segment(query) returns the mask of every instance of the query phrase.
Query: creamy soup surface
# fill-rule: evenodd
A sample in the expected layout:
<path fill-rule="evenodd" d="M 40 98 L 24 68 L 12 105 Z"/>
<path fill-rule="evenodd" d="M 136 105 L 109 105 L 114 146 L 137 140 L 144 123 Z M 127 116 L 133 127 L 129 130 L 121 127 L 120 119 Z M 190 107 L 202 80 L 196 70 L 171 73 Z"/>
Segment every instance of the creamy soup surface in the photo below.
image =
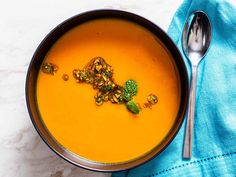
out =
<path fill-rule="evenodd" d="M 59 68 L 55 75 L 44 74 L 41 70 L 38 75 L 36 96 L 39 110 L 44 123 L 50 133 L 58 143 L 68 150 L 84 158 L 94 161 L 106 163 L 116 163 L 128 161 L 139 157 L 149 152 L 162 141 L 173 126 L 179 108 L 180 98 L 180 87 L 178 75 L 170 54 L 157 39 L 155 39 L 154 35 L 144 28 L 134 23 L 118 19 L 100 19 L 87 22 L 74 28 L 65 34 L 55 43 L 46 56 L 44 62 L 48 62 L 55 63 Z M 97 106 L 94 101 L 94 96 L 96 92 L 91 85 L 83 83 L 76 83 L 72 73 L 73 69 L 81 69 L 93 58 L 99 56 L 103 57 L 109 65 L 113 66 L 115 83 L 122 85 L 129 79 L 135 80 L 138 85 L 138 92 L 134 99 L 137 103 L 143 104 L 150 93 L 157 95 L 159 102 L 151 108 L 143 108 L 138 115 L 134 115 L 126 109 L 125 105 L 119 105 L 106 102 L 101 106 Z M 62 74 L 68 74 L 69 80 L 65 82 L 62 78 Z"/>

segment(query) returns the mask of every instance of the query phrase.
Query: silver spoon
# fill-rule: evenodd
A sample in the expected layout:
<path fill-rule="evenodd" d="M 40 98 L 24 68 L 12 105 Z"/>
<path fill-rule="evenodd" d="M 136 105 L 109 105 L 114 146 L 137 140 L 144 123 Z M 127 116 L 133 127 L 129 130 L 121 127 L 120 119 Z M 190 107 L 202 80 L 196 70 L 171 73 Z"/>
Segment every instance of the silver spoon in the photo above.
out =
<path fill-rule="evenodd" d="M 183 158 L 187 158 L 189 159 L 191 158 L 192 150 L 192 145 L 194 118 L 195 100 L 196 92 L 196 88 L 197 68 L 199 63 L 204 57 L 210 45 L 211 38 L 211 34 L 212 32 L 210 22 L 208 17 L 204 12 L 200 11 L 196 11 L 191 14 L 186 22 L 183 30 L 182 39 L 182 44 L 183 50 L 185 54 L 191 63 L 191 68 L 192 72 L 191 81 L 189 101 L 188 110 L 187 121 L 185 133 L 184 147 L 183 154 Z"/>

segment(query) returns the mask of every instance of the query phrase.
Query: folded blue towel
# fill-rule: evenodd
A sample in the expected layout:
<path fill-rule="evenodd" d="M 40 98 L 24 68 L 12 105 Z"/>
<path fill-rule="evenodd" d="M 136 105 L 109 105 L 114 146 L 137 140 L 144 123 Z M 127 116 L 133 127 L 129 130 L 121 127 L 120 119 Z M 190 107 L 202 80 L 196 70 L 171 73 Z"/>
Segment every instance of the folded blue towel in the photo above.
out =
<path fill-rule="evenodd" d="M 180 177 L 215 176 L 222 176 L 226 177 L 231 176 L 236 176 L 236 13 L 235 0 L 230 1 L 228 0 L 185 0 L 176 13 L 169 28 L 168 33 L 182 53 L 181 41 L 181 37 L 183 26 L 189 14 L 195 10 L 202 10 L 208 14 L 212 25 L 213 34 L 210 48 L 205 58 L 200 64 L 198 69 L 196 102 L 195 115 L 195 121 L 192 158 L 188 161 L 182 159 L 183 142 L 184 138 L 184 133 L 186 122 L 184 122 L 178 134 L 169 146 L 157 157 L 145 164 L 131 170 L 117 173 L 113 173 L 112 177 L 137 177 L 176 176 Z M 188 60 L 184 58 L 188 71 L 190 77 L 190 64 Z"/>

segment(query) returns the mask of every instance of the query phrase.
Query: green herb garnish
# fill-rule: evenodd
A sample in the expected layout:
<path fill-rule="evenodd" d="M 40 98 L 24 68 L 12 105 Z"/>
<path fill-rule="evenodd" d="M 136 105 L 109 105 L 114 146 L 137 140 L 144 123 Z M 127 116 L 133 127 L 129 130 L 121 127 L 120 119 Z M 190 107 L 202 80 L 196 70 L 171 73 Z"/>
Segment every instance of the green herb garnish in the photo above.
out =
<path fill-rule="evenodd" d="M 126 105 L 127 109 L 133 113 L 134 114 L 139 114 L 140 110 L 137 104 L 132 100 L 130 100 L 130 101 L 126 103 Z"/>
<path fill-rule="evenodd" d="M 138 90 L 138 86 L 136 82 L 137 81 L 131 80 L 127 80 L 124 85 L 122 89 L 122 94 L 123 98 L 127 101 L 129 101 L 133 98 L 132 97 L 136 95 Z"/>

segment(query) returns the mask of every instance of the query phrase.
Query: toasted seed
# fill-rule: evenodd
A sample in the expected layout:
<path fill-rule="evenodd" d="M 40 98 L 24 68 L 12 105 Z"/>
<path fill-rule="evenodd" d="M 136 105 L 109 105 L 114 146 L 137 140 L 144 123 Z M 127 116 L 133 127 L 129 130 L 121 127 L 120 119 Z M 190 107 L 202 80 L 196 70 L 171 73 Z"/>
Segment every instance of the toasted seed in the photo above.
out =
<path fill-rule="evenodd" d="M 144 103 L 143 107 L 146 108 L 152 109 L 151 104 L 149 103 Z"/>
<path fill-rule="evenodd" d="M 96 65 L 95 68 L 98 73 L 103 67 L 101 66 L 103 65 Z"/>
<path fill-rule="evenodd" d="M 107 81 L 107 77 L 104 75 L 102 75 L 103 80 L 106 81 Z"/>
<path fill-rule="evenodd" d="M 105 102 L 109 100 L 109 96 L 107 94 L 106 96 L 105 94 L 104 99 Z"/>
<path fill-rule="evenodd" d="M 98 73 L 94 75 L 98 78 L 101 78 L 101 74 Z"/>
<path fill-rule="evenodd" d="M 58 70 L 58 66 L 56 64 L 50 63 L 46 63 L 46 62 L 42 64 L 41 69 L 43 73 L 54 75 L 57 71 Z"/>
<path fill-rule="evenodd" d="M 113 97 L 112 97 L 114 101 L 114 102 L 118 103 L 119 102 L 116 96 L 114 94 Z"/>
<path fill-rule="evenodd" d="M 120 90 L 115 91 L 120 94 L 123 92 Z"/>
<path fill-rule="evenodd" d="M 99 87 L 103 86 L 104 84 L 103 80 L 102 82 L 101 80 L 98 84 Z"/>
<path fill-rule="evenodd" d="M 147 101 L 152 105 L 156 104 L 158 101 L 158 100 L 157 96 L 153 94 L 149 94 L 147 98 Z"/>
<path fill-rule="evenodd" d="M 103 103 L 103 101 L 96 101 L 96 105 L 101 106 Z"/>
<path fill-rule="evenodd" d="M 69 76 L 67 74 L 63 74 L 62 77 L 62 78 L 64 81 L 68 81 L 69 80 Z"/>
<path fill-rule="evenodd" d="M 120 94 L 116 93 L 114 94 L 116 98 L 118 98 L 122 95 Z"/>

